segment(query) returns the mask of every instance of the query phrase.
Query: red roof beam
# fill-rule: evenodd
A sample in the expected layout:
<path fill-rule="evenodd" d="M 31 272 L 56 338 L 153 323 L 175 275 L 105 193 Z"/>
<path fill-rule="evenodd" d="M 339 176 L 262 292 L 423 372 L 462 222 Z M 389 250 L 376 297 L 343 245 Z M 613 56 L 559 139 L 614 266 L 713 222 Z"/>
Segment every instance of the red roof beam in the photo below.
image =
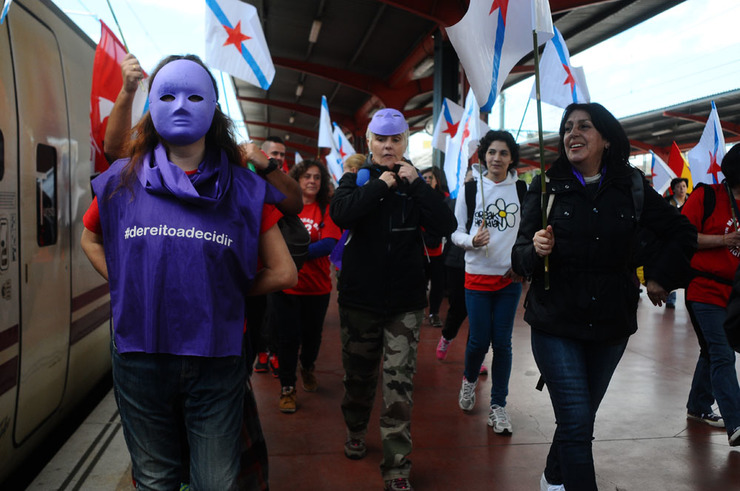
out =
<path fill-rule="evenodd" d="M 702 124 L 706 124 L 708 117 L 692 115 L 693 114 L 682 113 L 674 111 L 664 111 L 662 116 L 697 122 Z M 724 121 L 720 121 L 721 126 L 724 130 L 735 134 L 740 136 L 740 125 Z"/>

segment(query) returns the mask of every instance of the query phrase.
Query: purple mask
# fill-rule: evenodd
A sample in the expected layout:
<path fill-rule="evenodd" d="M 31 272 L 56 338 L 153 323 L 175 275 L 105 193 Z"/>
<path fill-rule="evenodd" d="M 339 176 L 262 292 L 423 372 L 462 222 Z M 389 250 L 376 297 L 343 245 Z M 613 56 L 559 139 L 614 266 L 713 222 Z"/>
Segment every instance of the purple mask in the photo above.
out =
<path fill-rule="evenodd" d="M 195 142 L 206 135 L 211 125 L 217 103 L 215 90 L 210 76 L 202 66 L 190 60 L 180 59 L 164 65 L 157 74 L 150 88 L 149 99 L 150 112 L 155 129 L 164 140 L 171 144 L 180 145 L 187 145 Z"/>

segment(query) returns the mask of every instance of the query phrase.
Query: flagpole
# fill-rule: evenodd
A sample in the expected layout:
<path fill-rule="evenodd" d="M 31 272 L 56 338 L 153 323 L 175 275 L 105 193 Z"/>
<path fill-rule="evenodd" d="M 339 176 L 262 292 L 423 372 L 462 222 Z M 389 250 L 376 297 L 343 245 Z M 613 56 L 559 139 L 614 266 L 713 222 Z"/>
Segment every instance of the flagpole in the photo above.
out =
<path fill-rule="evenodd" d="M 535 85 L 539 142 L 540 164 L 541 194 L 542 224 L 543 229 L 547 229 L 546 182 L 544 156 L 544 144 L 541 103 L 540 84 L 539 55 L 537 30 L 533 28 L 533 46 L 535 77 Z M 549 255 L 544 257 L 544 286 L 545 290 L 549 290 Z"/>
<path fill-rule="evenodd" d="M 484 180 L 483 167 L 484 163 L 480 162 L 479 161 L 480 180 L 479 178 L 481 192 L 482 210 L 482 219 L 481 228 L 487 228 L 487 212 L 485 203 L 484 192 L 484 187 L 483 178 Z M 485 248 L 485 254 L 488 258 L 488 246 L 486 243 Z"/>
<path fill-rule="evenodd" d="M 115 23 L 118 29 L 121 36 L 121 40 L 124 45 L 125 48 L 127 53 L 130 52 L 128 48 L 127 44 L 123 35 L 123 33 L 119 23 L 111 5 L 110 0 L 106 0 L 109 7 L 109 9 L 113 17 Z"/>

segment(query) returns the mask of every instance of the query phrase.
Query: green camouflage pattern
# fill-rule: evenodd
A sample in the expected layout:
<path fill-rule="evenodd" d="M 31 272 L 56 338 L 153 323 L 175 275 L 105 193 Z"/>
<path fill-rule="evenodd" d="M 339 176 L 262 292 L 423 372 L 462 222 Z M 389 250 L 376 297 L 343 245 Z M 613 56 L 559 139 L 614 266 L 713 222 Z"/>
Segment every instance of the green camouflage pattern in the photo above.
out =
<path fill-rule="evenodd" d="M 424 310 L 387 315 L 339 306 L 342 349 L 342 360 L 345 372 L 344 381 L 345 392 L 342 404 L 342 411 L 350 438 L 365 438 L 374 401 L 379 374 L 379 366 L 382 360 L 382 391 L 383 401 L 380 418 L 380 429 L 383 451 L 383 459 L 380 466 L 384 480 L 409 477 L 411 462 L 408 457 L 412 449 L 410 429 L 410 420 L 413 403 L 413 377 L 416 371 L 417 353 L 421 324 L 424 317 Z"/>

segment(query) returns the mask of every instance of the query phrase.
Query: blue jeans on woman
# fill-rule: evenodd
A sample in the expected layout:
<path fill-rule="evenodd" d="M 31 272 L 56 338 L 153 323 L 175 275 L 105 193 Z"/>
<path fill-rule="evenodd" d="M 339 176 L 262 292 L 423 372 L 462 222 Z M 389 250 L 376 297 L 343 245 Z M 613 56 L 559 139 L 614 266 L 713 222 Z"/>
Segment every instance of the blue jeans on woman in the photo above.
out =
<path fill-rule="evenodd" d="M 514 282 L 499 290 L 493 291 L 465 290 L 466 304 L 469 321 L 469 336 L 466 349 L 464 376 L 470 382 L 476 382 L 482 364 L 490 346 L 493 350 L 491 403 L 505 408 L 512 363 L 512 333 L 514 320 L 522 290 L 522 284 Z"/>
<path fill-rule="evenodd" d="M 133 475 L 139 490 L 179 489 L 182 476 L 181 427 L 184 421 L 190 453 L 190 485 L 194 490 L 229 490 L 237 487 L 241 448 L 240 432 L 242 423 L 246 375 L 245 356 L 210 358 L 205 357 L 139 353 L 119 353 L 113 344 L 112 359 L 114 388 L 125 438 L 132 461 Z"/>
<path fill-rule="evenodd" d="M 697 363 L 687 404 L 688 411 L 697 414 L 711 412 L 711 400 L 716 399 L 729 437 L 740 425 L 740 388 L 735 367 L 735 353 L 729 344 L 723 326 L 726 316 L 725 308 L 715 305 L 696 302 L 686 302 L 702 349 Z"/>
<path fill-rule="evenodd" d="M 533 328 L 531 335 L 533 355 L 548 388 L 555 415 L 557 426 L 546 464 L 545 477 L 550 484 L 563 484 L 567 491 L 597 491 L 592 450 L 593 431 L 596 412 L 604 396 L 612 376 L 626 348 L 627 339 L 610 344 L 602 342 L 591 342 L 552 335 Z"/>

